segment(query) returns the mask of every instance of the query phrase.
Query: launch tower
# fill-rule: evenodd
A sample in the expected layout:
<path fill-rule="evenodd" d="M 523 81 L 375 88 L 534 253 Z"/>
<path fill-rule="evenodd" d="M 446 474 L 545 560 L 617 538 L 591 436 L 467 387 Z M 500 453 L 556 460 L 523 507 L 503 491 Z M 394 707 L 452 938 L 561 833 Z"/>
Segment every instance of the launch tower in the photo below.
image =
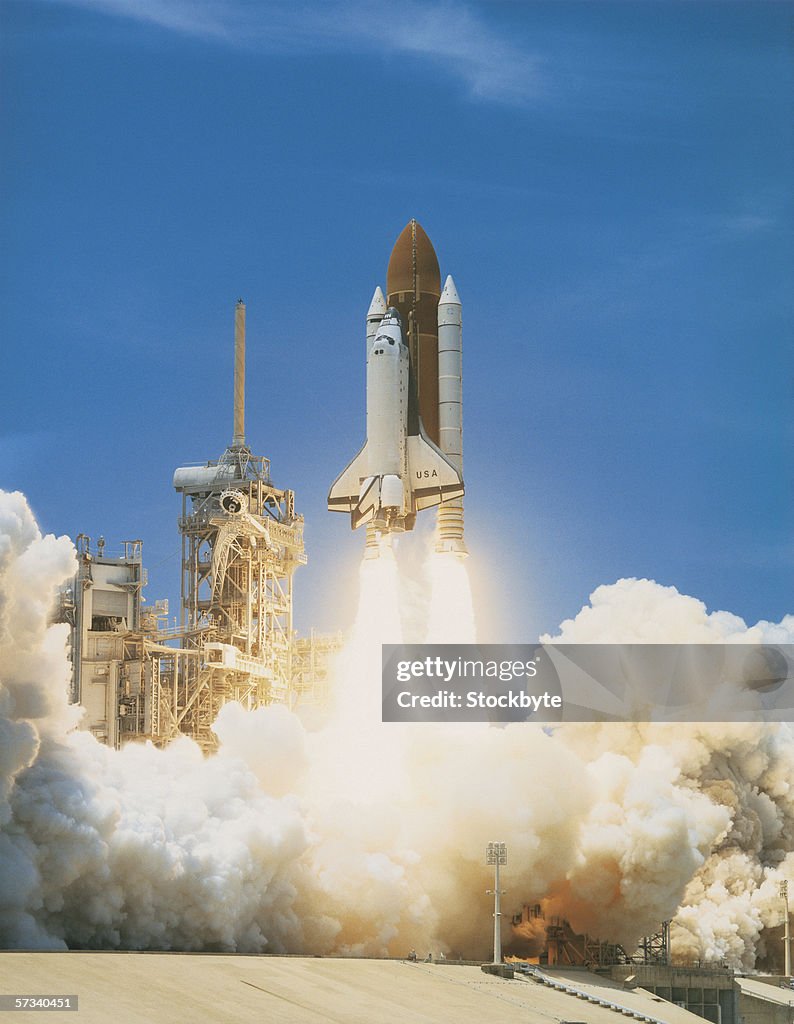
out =
<path fill-rule="evenodd" d="M 271 481 L 269 459 L 253 454 L 245 442 L 244 417 L 245 367 L 245 307 L 241 299 L 235 309 L 234 429 L 232 443 L 217 461 L 176 469 L 172 483 L 183 499 L 179 525 L 182 543 L 181 631 L 186 655 L 174 683 L 170 730 L 190 735 L 206 748 L 215 745 L 210 728 L 222 704 L 232 699 L 250 708 L 274 702 L 290 703 L 293 643 L 292 577 L 296 568 L 306 562 L 303 539 L 303 517 L 295 514 L 294 491 L 276 488 Z"/>

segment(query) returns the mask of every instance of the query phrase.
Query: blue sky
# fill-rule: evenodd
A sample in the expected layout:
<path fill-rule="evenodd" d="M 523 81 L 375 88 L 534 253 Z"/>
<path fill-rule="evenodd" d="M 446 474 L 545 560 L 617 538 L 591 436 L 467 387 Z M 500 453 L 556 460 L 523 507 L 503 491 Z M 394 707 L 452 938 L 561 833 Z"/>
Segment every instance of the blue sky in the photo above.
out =
<path fill-rule="evenodd" d="M 243 295 L 248 310 L 248 440 L 271 460 L 275 483 L 294 488 L 305 519 L 309 564 L 297 578 L 297 623 L 325 629 L 346 626 L 361 539 L 325 508 L 326 489 L 363 440 L 363 318 L 397 233 L 415 215 L 435 243 L 443 273 L 453 272 L 464 304 L 465 426 L 468 537 L 486 640 L 528 640 L 576 612 L 594 587 L 626 575 L 649 576 L 753 621 L 792 612 L 792 357 L 793 6 L 771 2 L 557 2 L 269 3 L 162 0 L 6 0 L 0 7 L 2 306 L 1 486 L 24 490 L 47 531 L 144 538 L 150 598 L 178 595 L 178 502 L 170 481 L 175 466 L 217 457 L 230 440 L 233 302 Z"/>

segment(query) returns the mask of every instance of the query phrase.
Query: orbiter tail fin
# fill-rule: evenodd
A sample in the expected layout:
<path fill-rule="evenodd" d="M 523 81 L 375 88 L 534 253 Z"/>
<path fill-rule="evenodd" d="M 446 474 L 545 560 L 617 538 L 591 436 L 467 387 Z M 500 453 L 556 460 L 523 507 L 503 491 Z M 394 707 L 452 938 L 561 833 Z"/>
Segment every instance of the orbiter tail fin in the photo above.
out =
<path fill-rule="evenodd" d="M 420 427 L 420 432 L 407 438 L 408 470 L 414 511 L 418 511 L 464 495 L 464 485 L 459 472 Z"/>

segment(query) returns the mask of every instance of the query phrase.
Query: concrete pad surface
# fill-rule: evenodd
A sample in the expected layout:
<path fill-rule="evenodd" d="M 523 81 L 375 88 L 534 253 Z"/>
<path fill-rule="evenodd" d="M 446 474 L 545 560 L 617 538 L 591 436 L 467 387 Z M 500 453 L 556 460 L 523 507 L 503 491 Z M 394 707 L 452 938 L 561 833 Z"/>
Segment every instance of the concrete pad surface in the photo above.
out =
<path fill-rule="evenodd" d="M 778 985 L 748 977 L 737 977 L 736 980 L 743 994 L 782 1005 L 794 1006 L 794 991 L 790 988 L 782 988 Z"/>
<path fill-rule="evenodd" d="M 631 1019 L 604 1007 L 523 978 L 504 980 L 483 973 L 478 967 L 379 960 L 197 954 L 65 952 L 61 953 L 0 952 L 0 994 L 49 995 L 78 995 L 78 1012 L 48 1011 L 0 1012 L 0 1019 L 20 1023 L 63 1020 L 67 1024 L 221 1024 L 413 1024 L 549 1024 L 567 1021 L 576 1024 L 616 1024 L 617 1019 Z M 700 1018 L 654 1000 L 652 1015 L 671 1024 L 697 1024 Z"/>

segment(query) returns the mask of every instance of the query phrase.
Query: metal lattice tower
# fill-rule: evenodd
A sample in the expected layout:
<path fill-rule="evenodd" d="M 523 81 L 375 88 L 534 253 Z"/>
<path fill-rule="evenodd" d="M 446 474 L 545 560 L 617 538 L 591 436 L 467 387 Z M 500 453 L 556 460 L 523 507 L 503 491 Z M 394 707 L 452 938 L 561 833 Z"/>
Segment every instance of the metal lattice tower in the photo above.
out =
<path fill-rule="evenodd" d="M 269 459 L 254 455 L 244 442 L 244 392 L 245 306 L 239 301 L 235 317 L 235 389 L 233 442 L 219 460 L 175 470 L 174 485 L 183 498 L 179 527 L 182 540 L 181 632 L 185 655 L 162 687 L 161 728 L 166 735 L 188 734 L 206 748 L 215 745 L 210 727 L 222 705 L 232 699 L 249 708 L 275 702 L 289 702 L 292 673 L 292 579 L 295 569 L 306 562 L 303 539 L 303 517 L 295 514 L 293 491 L 277 489 L 271 482 Z"/>

